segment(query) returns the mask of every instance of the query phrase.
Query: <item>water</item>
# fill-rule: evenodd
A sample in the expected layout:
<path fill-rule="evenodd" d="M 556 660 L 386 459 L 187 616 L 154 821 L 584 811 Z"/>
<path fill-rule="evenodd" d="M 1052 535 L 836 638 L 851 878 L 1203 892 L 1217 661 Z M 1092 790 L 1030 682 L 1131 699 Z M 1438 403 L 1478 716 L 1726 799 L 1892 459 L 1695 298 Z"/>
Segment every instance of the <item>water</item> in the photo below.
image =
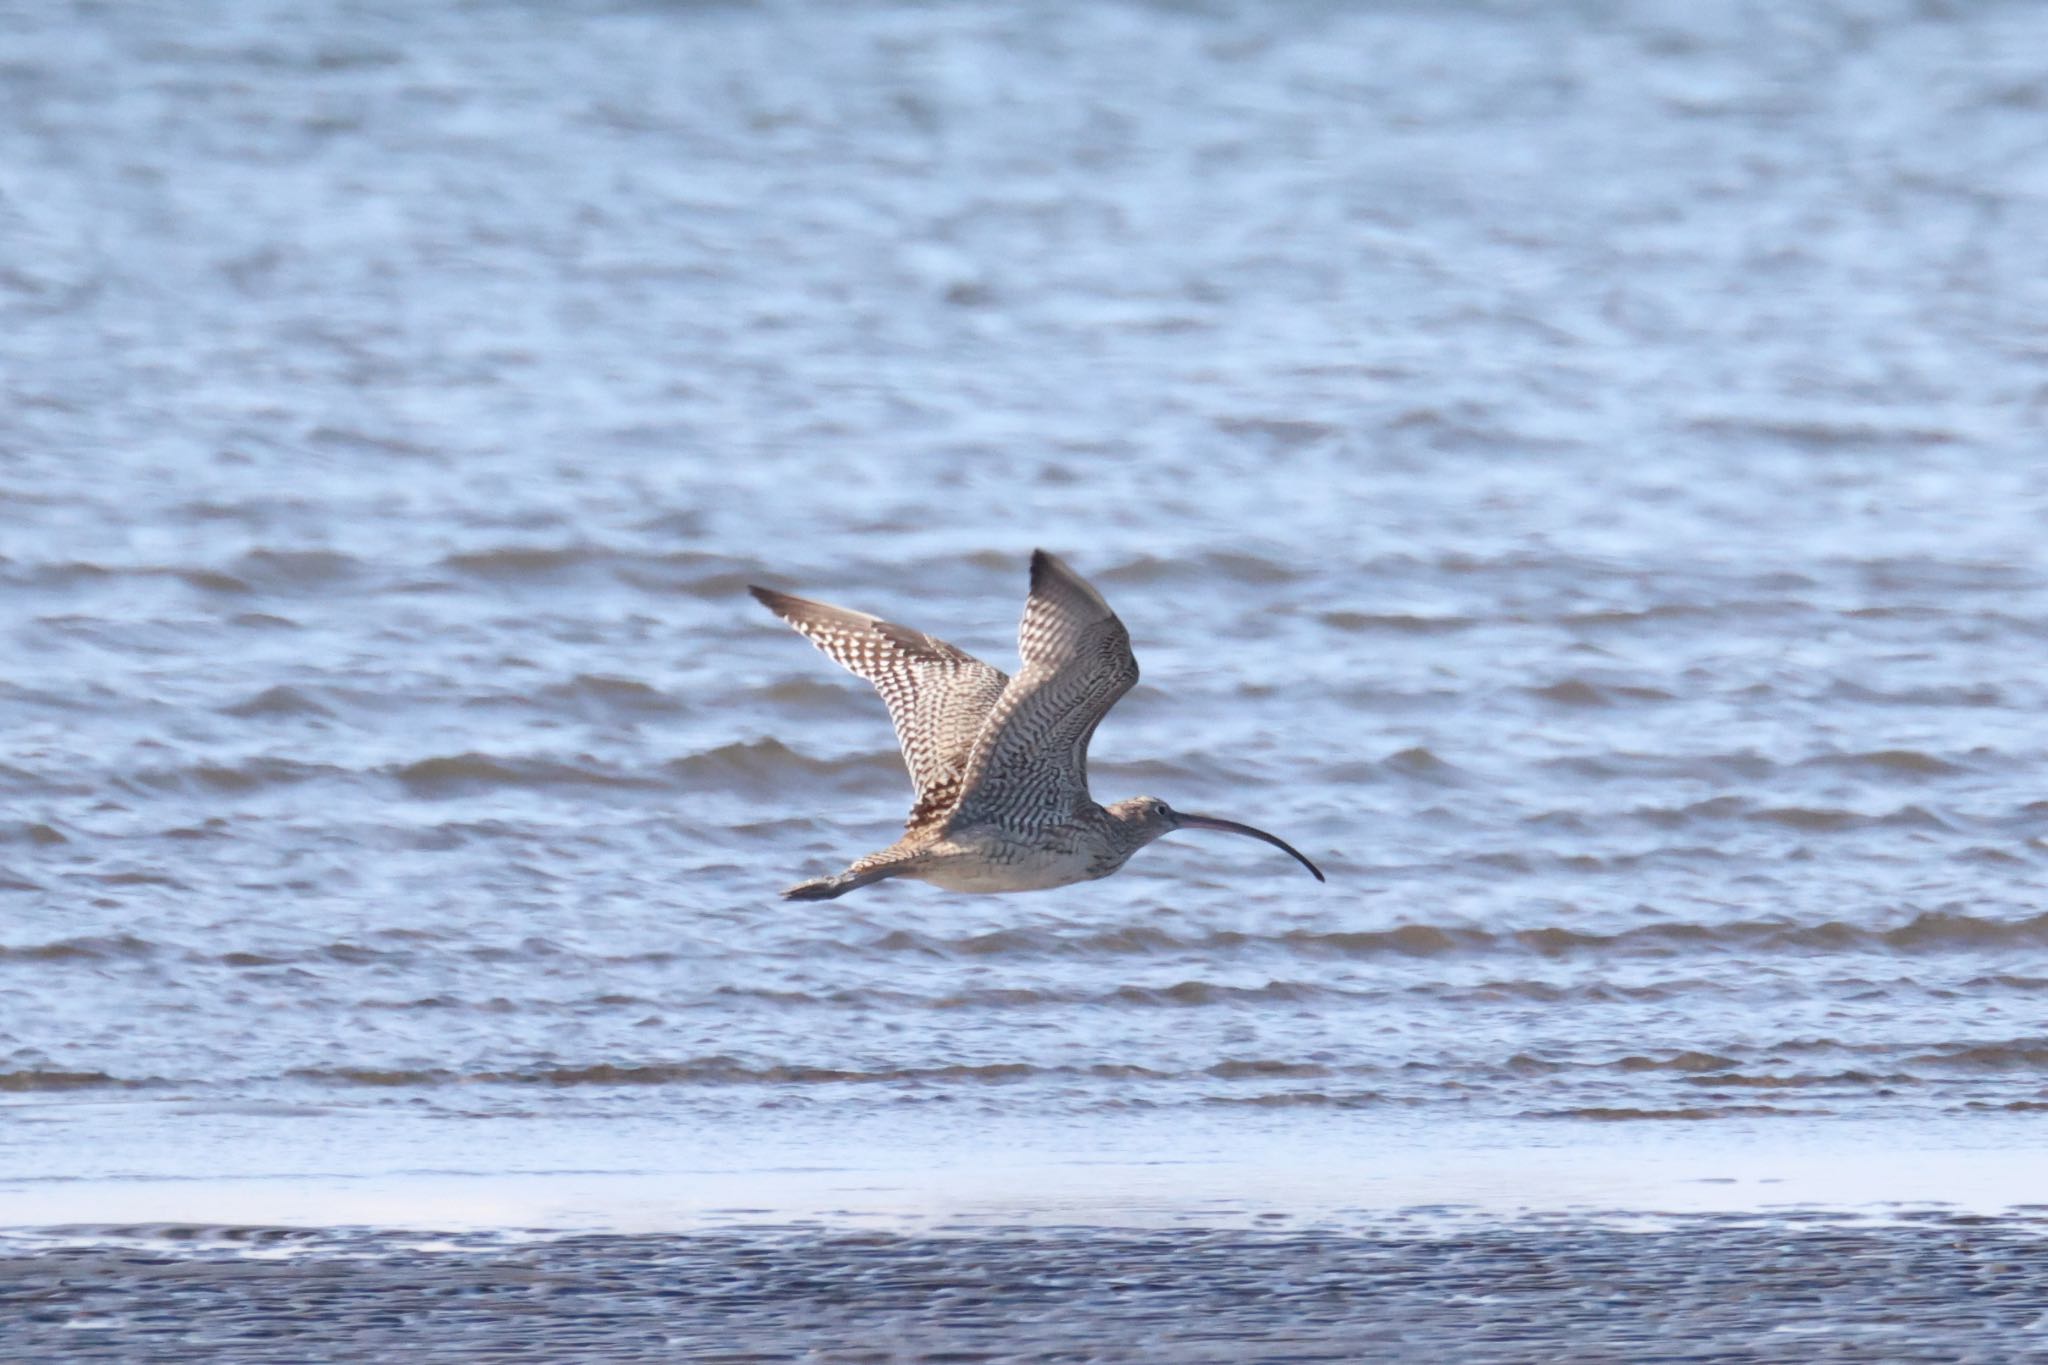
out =
<path fill-rule="evenodd" d="M 1916 1152 L 2026 1152 L 2048 1101 L 2043 912 L 2048 350 L 2048 147 L 2039 136 L 2048 12 L 2026 5 L 1043 6 L 279 5 L 6 6 L 0 132 L 0 717 L 0 1169 L 25 1221 L 72 1222 L 173 1176 L 366 1180 L 637 1172 L 636 1199 L 703 1171 L 756 1191 L 777 1169 L 974 1170 L 1020 1150 L 1078 1190 L 1084 1163 L 1189 1162 L 1166 1205 L 1259 1190 L 1306 1162 L 1364 1177 L 1383 1153 L 1480 1152 L 1401 1187 L 1327 1194 L 1390 1206 L 1471 1197 L 1487 1153 L 1680 1152 L 1672 1180 L 1716 1178 L 1745 1149 L 1892 1152 L 1861 1198 L 1925 1197 Z M 1064 553 L 1129 623 L 1146 677 L 1096 737 L 1094 786 L 1261 824 L 1320 862 L 1329 886 L 1251 841 L 1178 835 L 1110 881 L 1031 896 L 967 898 L 897 882 L 814 907 L 775 894 L 892 839 L 908 793 L 881 704 L 745 597 L 754 580 L 904 620 L 1009 668 L 1029 549 Z M 235 1199 L 209 1184 L 147 1215 L 203 1219 Z M 611 1223 L 633 1200 L 598 1198 L 569 1221 Z"/>

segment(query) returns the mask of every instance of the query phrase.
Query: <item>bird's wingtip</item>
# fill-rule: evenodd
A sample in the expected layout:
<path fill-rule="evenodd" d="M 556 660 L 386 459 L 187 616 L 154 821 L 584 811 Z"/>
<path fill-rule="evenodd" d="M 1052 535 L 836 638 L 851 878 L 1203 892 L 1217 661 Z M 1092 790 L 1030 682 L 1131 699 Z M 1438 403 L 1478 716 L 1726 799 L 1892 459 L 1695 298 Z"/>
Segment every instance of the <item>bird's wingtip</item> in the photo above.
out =
<path fill-rule="evenodd" d="M 1114 614 L 1100 592 L 1063 560 L 1040 547 L 1032 553 L 1030 583 L 1033 596 L 1065 596 L 1078 606 L 1085 601 L 1087 608 L 1106 616 Z"/>
<path fill-rule="evenodd" d="M 1055 575 L 1069 579 L 1078 579 L 1079 575 L 1066 561 L 1059 556 L 1041 547 L 1033 550 L 1031 561 L 1031 573 L 1034 584 L 1038 582 L 1046 575 Z"/>

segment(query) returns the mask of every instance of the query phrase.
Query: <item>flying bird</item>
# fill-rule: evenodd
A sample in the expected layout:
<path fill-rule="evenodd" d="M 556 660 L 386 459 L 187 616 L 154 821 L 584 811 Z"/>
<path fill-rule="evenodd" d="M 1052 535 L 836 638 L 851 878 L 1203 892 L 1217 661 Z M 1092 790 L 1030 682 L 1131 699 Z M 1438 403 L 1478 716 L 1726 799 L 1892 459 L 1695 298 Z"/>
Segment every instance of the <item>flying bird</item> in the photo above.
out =
<path fill-rule="evenodd" d="M 889 710 L 916 793 L 904 835 L 889 847 L 859 858 L 839 875 L 799 883 L 781 893 L 790 900 L 824 900 L 889 877 L 911 877 L 955 892 L 998 893 L 1053 888 L 1112 875 L 1151 841 L 1179 829 L 1219 830 L 1263 840 L 1298 860 L 1320 883 L 1326 878 L 1307 857 L 1271 833 L 1233 821 L 1177 811 L 1157 797 L 1141 796 L 1099 806 L 1088 793 L 1087 748 L 1100 721 L 1140 678 L 1127 631 L 1100 593 L 1058 558 L 1040 549 L 1031 558 L 1031 588 L 1019 631 L 1020 671 L 1013 678 L 942 640 L 873 616 L 752 585 L 751 594 L 841 665 L 874 685 Z"/>

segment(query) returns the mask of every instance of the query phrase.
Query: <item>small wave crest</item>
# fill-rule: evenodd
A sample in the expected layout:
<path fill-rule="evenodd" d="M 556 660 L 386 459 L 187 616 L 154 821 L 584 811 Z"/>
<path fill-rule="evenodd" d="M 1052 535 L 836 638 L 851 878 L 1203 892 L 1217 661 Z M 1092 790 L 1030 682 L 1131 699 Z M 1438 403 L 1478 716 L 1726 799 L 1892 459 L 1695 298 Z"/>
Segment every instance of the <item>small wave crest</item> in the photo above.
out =
<path fill-rule="evenodd" d="M 804 755 L 769 737 L 755 740 L 731 743 L 668 761 L 663 769 L 673 777 L 692 784 L 731 785 L 737 783 L 778 783 L 793 777 L 840 776 L 851 774 L 871 775 L 901 771 L 901 760 L 896 751 L 873 751 L 835 759 L 820 759 Z"/>
<path fill-rule="evenodd" d="M 1596 1122 L 1671 1121 L 1703 1121 L 1739 1117 L 1788 1116 L 1808 1116 L 1822 1111 L 1762 1104 L 1731 1105 L 1658 1108 L 1622 1106 L 1590 1106 L 1528 1111 L 1526 1117 L 1588 1120 Z"/>
<path fill-rule="evenodd" d="M 1964 765 L 1924 751 L 1905 749 L 1887 749 L 1863 752 L 1823 755 L 1805 760 L 1798 766 L 1816 769 L 1866 773 L 1877 776 L 1923 778 L 1950 776 L 1968 771 Z"/>
<path fill-rule="evenodd" d="M 1143 955 L 1284 953 L 1312 957 L 1426 957 L 1458 954 L 1527 953 L 1545 957 L 1608 954 L 1661 957 L 1714 950 L 1917 953 L 2048 945 L 2048 912 L 2020 919 L 1998 919 L 1942 909 L 1918 913 L 1907 922 L 1883 930 L 1838 921 L 1740 920 L 1717 924 L 1651 923 L 1604 933 L 1554 926 L 1493 930 L 1464 925 L 1406 924 L 1371 930 L 1291 930 L 1273 934 L 1220 931 L 1181 935 L 1153 924 L 1133 924 L 1075 933 L 1049 928 L 1020 928 L 952 938 L 894 929 L 864 944 L 834 943 L 834 949 L 859 953 L 908 953 L 936 957 L 1069 957 Z"/>
<path fill-rule="evenodd" d="M 1636 704 L 1668 702 L 1675 700 L 1675 694 L 1660 688 L 1648 686 L 1597 682 L 1582 678 L 1573 677 L 1528 689 L 1529 694 L 1541 700 L 1564 706 L 1596 708 Z"/>
<path fill-rule="evenodd" d="M 240 701 L 221 708 L 222 714 L 245 718 L 301 716 L 328 717 L 335 713 L 305 690 L 281 684 L 266 688 Z"/>
<path fill-rule="evenodd" d="M 0 1093 L 30 1093 L 61 1092 L 94 1089 L 132 1089 L 144 1087 L 151 1082 L 119 1078 L 103 1071 L 29 1070 L 0 1071 Z"/>
<path fill-rule="evenodd" d="M 141 769 L 122 775 L 117 781 L 130 789 L 153 793 L 241 795 L 317 781 L 355 776 L 350 770 L 329 764 L 305 762 L 274 756 L 258 756 L 227 762 L 203 762 Z"/>
<path fill-rule="evenodd" d="M 1414 782 L 1433 786 L 1456 787 L 1468 782 L 1471 776 L 1466 770 L 1444 759 L 1426 747 L 1413 746 L 1391 753 L 1376 762 L 1349 762 L 1334 764 L 1323 771 L 1324 780 L 1339 783 L 1368 783 L 1392 780 Z"/>
<path fill-rule="evenodd" d="M 1777 826 L 1806 833 L 1838 833 L 1877 829 L 1904 828 L 1946 831 L 1953 829 L 1951 822 L 1927 807 L 1911 803 L 1880 812 L 1864 812 L 1835 806 L 1801 805 L 1765 806 L 1738 796 L 1718 796 L 1680 806 L 1640 806 L 1630 812 L 1632 818 L 1666 830 L 1700 823 L 1738 821 L 1753 824 Z M 1925 769 L 1914 776 L 1927 776 Z"/>
<path fill-rule="evenodd" d="M 1012 1083 L 1044 1078 L 1171 1079 L 1172 1074 L 1134 1065 L 1110 1064 L 1047 1066 L 1018 1062 L 908 1066 L 867 1069 L 781 1064 L 751 1064 L 729 1056 L 715 1055 L 670 1062 L 541 1066 L 468 1072 L 436 1068 L 422 1069 L 343 1066 L 295 1069 L 286 1073 L 292 1079 L 324 1085 L 382 1087 L 429 1087 L 476 1083 L 553 1087 L 877 1085 L 919 1083 Z"/>
<path fill-rule="evenodd" d="M 1232 551 L 1215 551 L 1200 555 L 1165 557 L 1144 555 L 1098 572 L 1093 576 L 1101 581 L 1116 584 L 1193 582 L 1216 578 L 1247 584 L 1266 585 L 1296 581 L 1305 574 L 1298 561 L 1288 562 L 1251 553 Z"/>
<path fill-rule="evenodd" d="M 1386 633 L 1425 636 L 1451 633 L 1470 629 L 1479 624 L 1478 618 L 1455 615 L 1425 616 L 1401 613 L 1374 613 L 1349 610 L 1333 610 L 1321 614 L 1317 619 L 1323 624 L 1337 630 L 1355 633 Z"/>
<path fill-rule="evenodd" d="M 13 961 L 29 962 L 102 961 L 146 957 L 156 953 L 158 946 L 150 941 L 130 934 L 67 938 L 39 944 L 9 945 L 0 943 L 0 962 Z"/>
<path fill-rule="evenodd" d="M 474 751 L 413 761 L 391 770 L 390 775 L 409 790 L 422 796 L 450 796 L 476 790 L 500 788 L 544 789 L 581 786 L 626 789 L 652 789 L 665 785 L 651 778 L 608 768 L 586 755 L 575 759 L 509 758 Z"/>
<path fill-rule="evenodd" d="M 464 579 L 509 588 L 559 585 L 602 575 L 644 590 L 708 598 L 737 597 L 762 570 L 725 556 L 695 552 L 648 554 L 600 545 L 578 543 L 559 545 L 504 545 L 447 555 L 440 563 L 443 569 Z"/>

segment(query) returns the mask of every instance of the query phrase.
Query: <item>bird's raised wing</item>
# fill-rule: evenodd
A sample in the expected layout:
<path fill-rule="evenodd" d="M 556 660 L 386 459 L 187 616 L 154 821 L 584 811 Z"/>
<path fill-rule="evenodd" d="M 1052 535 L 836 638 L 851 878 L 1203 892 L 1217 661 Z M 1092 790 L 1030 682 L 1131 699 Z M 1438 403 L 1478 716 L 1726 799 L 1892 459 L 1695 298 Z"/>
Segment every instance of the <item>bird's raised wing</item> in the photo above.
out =
<path fill-rule="evenodd" d="M 953 808 L 974 743 L 1008 681 L 1006 674 L 943 641 L 880 618 L 755 586 L 748 589 L 755 597 L 845 668 L 873 684 L 889 710 L 917 795 L 907 826 L 913 829 Z"/>
<path fill-rule="evenodd" d="M 1020 628 L 1021 669 L 995 703 L 967 761 L 961 801 L 948 821 L 953 827 L 991 818 L 1023 828 L 1057 825 L 1070 818 L 1078 804 L 1087 800 L 1086 753 L 1094 731 L 1111 707 L 1135 685 L 1140 673 L 1124 626 L 1098 592 L 1058 558 L 1041 550 L 1033 553 L 1030 594 Z"/>

